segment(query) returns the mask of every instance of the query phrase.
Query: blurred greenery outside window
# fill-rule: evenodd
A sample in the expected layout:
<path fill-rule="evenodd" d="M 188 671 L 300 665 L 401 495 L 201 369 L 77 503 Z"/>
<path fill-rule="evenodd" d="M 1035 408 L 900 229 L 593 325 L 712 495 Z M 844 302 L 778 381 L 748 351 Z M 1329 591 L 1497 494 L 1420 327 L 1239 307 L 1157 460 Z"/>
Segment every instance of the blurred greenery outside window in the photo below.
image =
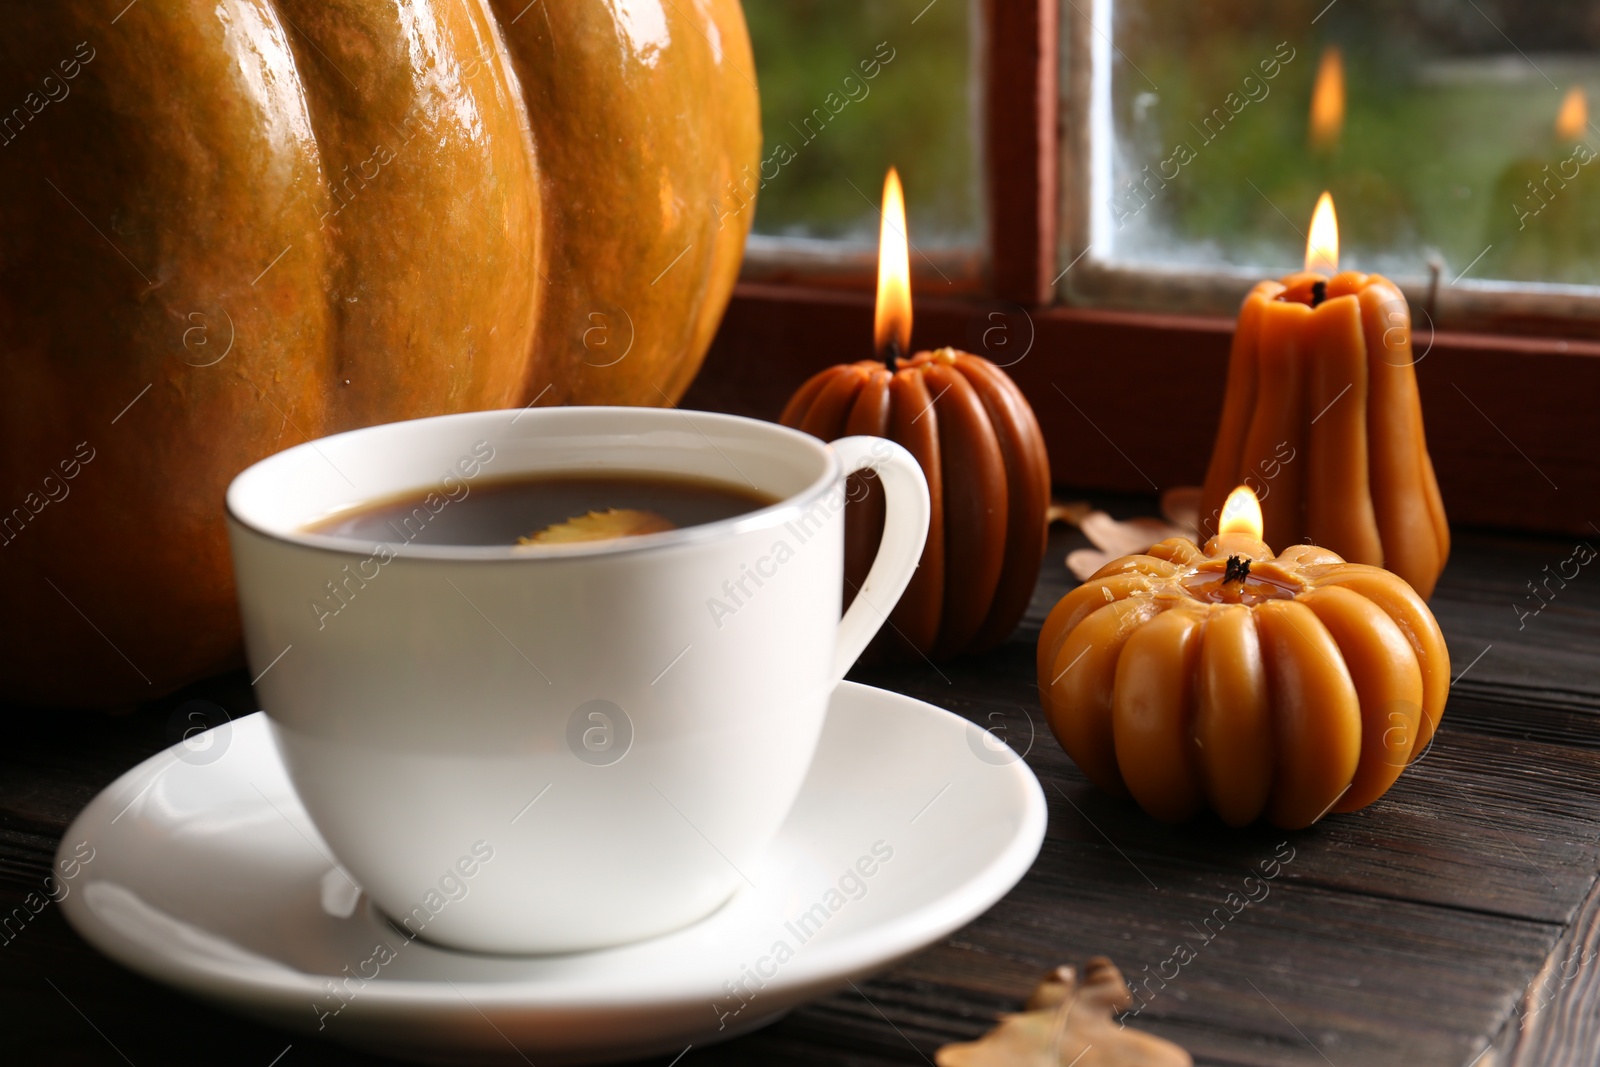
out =
<path fill-rule="evenodd" d="M 745 0 L 744 9 L 753 45 L 762 110 L 763 142 L 753 232 L 747 253 L 747 271 L 768 266 L 858 267 L 875 259 L 883 181 L 888 166 L 898 167 L 905 188 L 914 272 L 976 273 L 984 227 L 977 149 L 976 5 L 962 0 Z"/>
<path fill-rule="evenodd" d="M 1065 48 L 1063 117 L 1080 116 L 1088 136 L 1063 138 L 1063 173 L 1075 176 L 1063 196 L 1082 196 L 1077 232 L 1062 231 L 1061 268 L 1087 254 L 1089 283 L 1067 276 L 1061 288 L 1071 296 L 1092 288 L 1095 269 L 1165 278 L 1174 289 L 1210 285 L 1215 306 L 1220 277 L 1275 276 L 1301 266 L 1311 212 L 1321 190 L 1331 190 L 1337 209 L 1344 267 L 1382 273 L 1449 297 L 1527 292 L 1590 298 L 1600 278 L 1600 134 L 1589 109 L 1600 104 L 1600 6 L 1591 2 L 1318 0 L 1272 3 L 1237 0 L 1063 0 Z"/>

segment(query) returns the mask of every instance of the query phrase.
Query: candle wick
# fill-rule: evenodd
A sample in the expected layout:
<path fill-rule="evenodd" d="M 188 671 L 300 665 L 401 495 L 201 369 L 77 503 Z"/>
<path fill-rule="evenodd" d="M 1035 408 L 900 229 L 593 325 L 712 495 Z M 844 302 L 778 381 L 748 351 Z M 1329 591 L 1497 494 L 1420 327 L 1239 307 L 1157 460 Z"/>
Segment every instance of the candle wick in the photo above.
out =
<path fill-rule="evenodd" d="M 897 372 L 901 352 L 899 343 L 897 338 L 891 338 L 888 342 L 882 355 L 883 361 L 889 372 L 893 374 Z"/>
<path fill-rule="evenodd" d="M 1227 558 L 1223 580 L 1224 585 L 1234 581 L 1242 583 L 1248 578 L 1250 571 L 1250 562 L 1247 558 L 1236 555 L 1231 555 Z"/>
<path fill-rule="evenodd" d="M 1311 300 L 1310 307 L 1316 308 L 1327 299 L 1327 282 L 1324 280 L 1320 280 L 1313 283 L 1311 290 Z"/>

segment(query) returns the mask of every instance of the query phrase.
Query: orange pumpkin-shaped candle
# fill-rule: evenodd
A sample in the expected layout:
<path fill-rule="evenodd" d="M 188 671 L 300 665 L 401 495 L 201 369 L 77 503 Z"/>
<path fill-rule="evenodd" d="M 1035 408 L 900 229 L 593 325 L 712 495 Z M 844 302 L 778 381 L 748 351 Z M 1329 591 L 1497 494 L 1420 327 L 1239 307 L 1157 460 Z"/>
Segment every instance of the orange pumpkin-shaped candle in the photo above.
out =
<path fill-rule="evenodd" d="M 860 433 L 885 437 L 905 446 L 918 460 L 928 481 L 931 506 L 930 527 L 920 566 L 875 644 L 889 652 L 908 643 L 924 655 L 937 657 L 984 650 L 1007 639 L 1029 604 L 1045 548 L 1050 487 L 1048 460 L 1039 426 L 1024 396 L 1004 372 L 982 357 L 945 347 L 896 362 L 893 370 L 883 362 L 865 361 L 830 368 L 813 377 L 793 396 L 780 421 L 827 440 Z M 874 488 L 868 495 L 853 494 L 847 508 L 846 597 L 859 585 L 874 556 L 883 521 L 881 494 Z"/>
<path fill-rule="evenodd" d="M 1261 511 L 1253 491 L 1240 485 L 1223 505 L 1219 534 L 1202 547 L 1176 538 L 1108 564 L 1057 604 L 1041 630 L 1037 659 L 1038 683 L 1046 716 L 1058 741 L 1091 781 L 1112 793 L 1131 797 L 1151 815 L 1166 822 L 1184 822 L 1209 806 L 1229 825 L 1242 826 L 1263 817 L 1280 828 L 1304 828 L 1331 811 L 1354 811 L 1383 796 L 1410 760 L 1426 749 L 1440 720 L 1450 685 L 1448 652 L 1436 621 L 1417 592 L 1397 575 L 1373 566 L 1348 562 L 1325 548 L 1297 543 L 1276 557 L 1261 539 Z"/>
<path fill-rule="evenodd" d="M 873 647 L 879 655 L 906 651 L 908 644 L 923 656 L 944 656 L 990 648 L 1009 636 L 1029 604 L 1045 548 L 1050 487 L 1048 460 L 1040 428 L 1029 404 L 1009 376 L 986 359 L 947 347 L 898 359 L 909 346 L 911 312 L 903 201 L 897 174 L 891 169 L 886 180 L 875 338 L 883 358 L 830 367 L 805 382 L 787 404 L 780 421 L 826 440 L 857 434 L 879 435 L 901 444 L 917 458 L 929 483 L 931 524 L 919 568 Z M 869 483 L 865 493 L 852 492 L 846 515 L 846 600 L 858 589 L 876 552 L 883 521 L 882 491 Z"/>
<path fill-rule="evenodd" d="M 1386 567 L 1403 577 L 1426 600 L 1449 554 L 1450 533 L 1425 437 L 1414 363 L 1409 306 L 1398 288 L 1382 276 L 1337 271 L 1338 247 L 1332 200 L 1324 193 L 1312 223 L 1305 271 L 1258 284 L 1244 300 L 1234 337 L 1221 419 L 1202 494 L 1200 530 L 1210 533 L 1230 488 L 1243 482 L 1258 492 L 1272 535 L 1281 544 L 1307 540 L 1330 547 L 1350 561 Z"/>

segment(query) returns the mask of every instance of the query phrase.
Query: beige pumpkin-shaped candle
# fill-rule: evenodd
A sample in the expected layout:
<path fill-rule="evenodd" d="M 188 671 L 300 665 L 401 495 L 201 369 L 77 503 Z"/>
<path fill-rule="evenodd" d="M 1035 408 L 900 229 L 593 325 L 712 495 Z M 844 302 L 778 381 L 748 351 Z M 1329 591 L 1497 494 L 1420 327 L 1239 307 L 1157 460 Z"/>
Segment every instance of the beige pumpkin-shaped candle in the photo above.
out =
<path fill-rule="evenodd" d="M 1355 810 L 1376 801 L 1427 746 L 1440 721 L 1450 684 L 1448 653 L 1437 623 L 1420 596 L 1402 578 L 1374 566 L 1348 563 L 1328 549 L 1297 543 L 1276 556 L 1262 539 L 1261 510 L 1252 490 L 1240 485 L 1222 508 L 1221 531 L 1203 547 L 1175 538 L 1108 564 L 1057 604 L 1041 630 L 1037 658 L 1038 683 L 1046 716 L 1058 741 L 1094 784 L 1132 799 L 1158 820 L 1182 823 L 1209 807 L 1231 826 L 1242 826 L 1262 817 L 1280 828 L 1304 828 L 1331 811 Z"/>

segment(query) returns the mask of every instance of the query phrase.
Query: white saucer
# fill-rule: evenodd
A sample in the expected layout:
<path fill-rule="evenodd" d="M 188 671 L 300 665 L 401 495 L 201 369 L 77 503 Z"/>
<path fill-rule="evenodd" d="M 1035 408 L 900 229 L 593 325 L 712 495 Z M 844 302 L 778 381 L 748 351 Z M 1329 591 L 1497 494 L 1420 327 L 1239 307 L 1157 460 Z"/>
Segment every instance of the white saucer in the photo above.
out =
<path fill-rule="evenodd" d="M 246 717 L 151 758 L 118 779 L 79 815 L 62 840 L 58 858 L 82 860 L 62 910 L 86 940 L 131 969 L 257 1019 L 407 1060 L 438 1063 L 599 1062 L 681 1051 L 760 1026 L 785 1011 L 898 961 L 979 916 L 1020 880 L 1039 851 L 1046 824 L 1045 798 L 1027 765 L 964 719 L 915 699 L 848 682 L 836 690 L 815 760 L 799 799 L 763 863 L 744 872 L 751 883 L 715 914 L 689 928 L 645 942 L 596 952 L 545 957 L 492 957 L 441 949 L 398 933 L 339 870 L 290 787 L 262 713 Z"/>

